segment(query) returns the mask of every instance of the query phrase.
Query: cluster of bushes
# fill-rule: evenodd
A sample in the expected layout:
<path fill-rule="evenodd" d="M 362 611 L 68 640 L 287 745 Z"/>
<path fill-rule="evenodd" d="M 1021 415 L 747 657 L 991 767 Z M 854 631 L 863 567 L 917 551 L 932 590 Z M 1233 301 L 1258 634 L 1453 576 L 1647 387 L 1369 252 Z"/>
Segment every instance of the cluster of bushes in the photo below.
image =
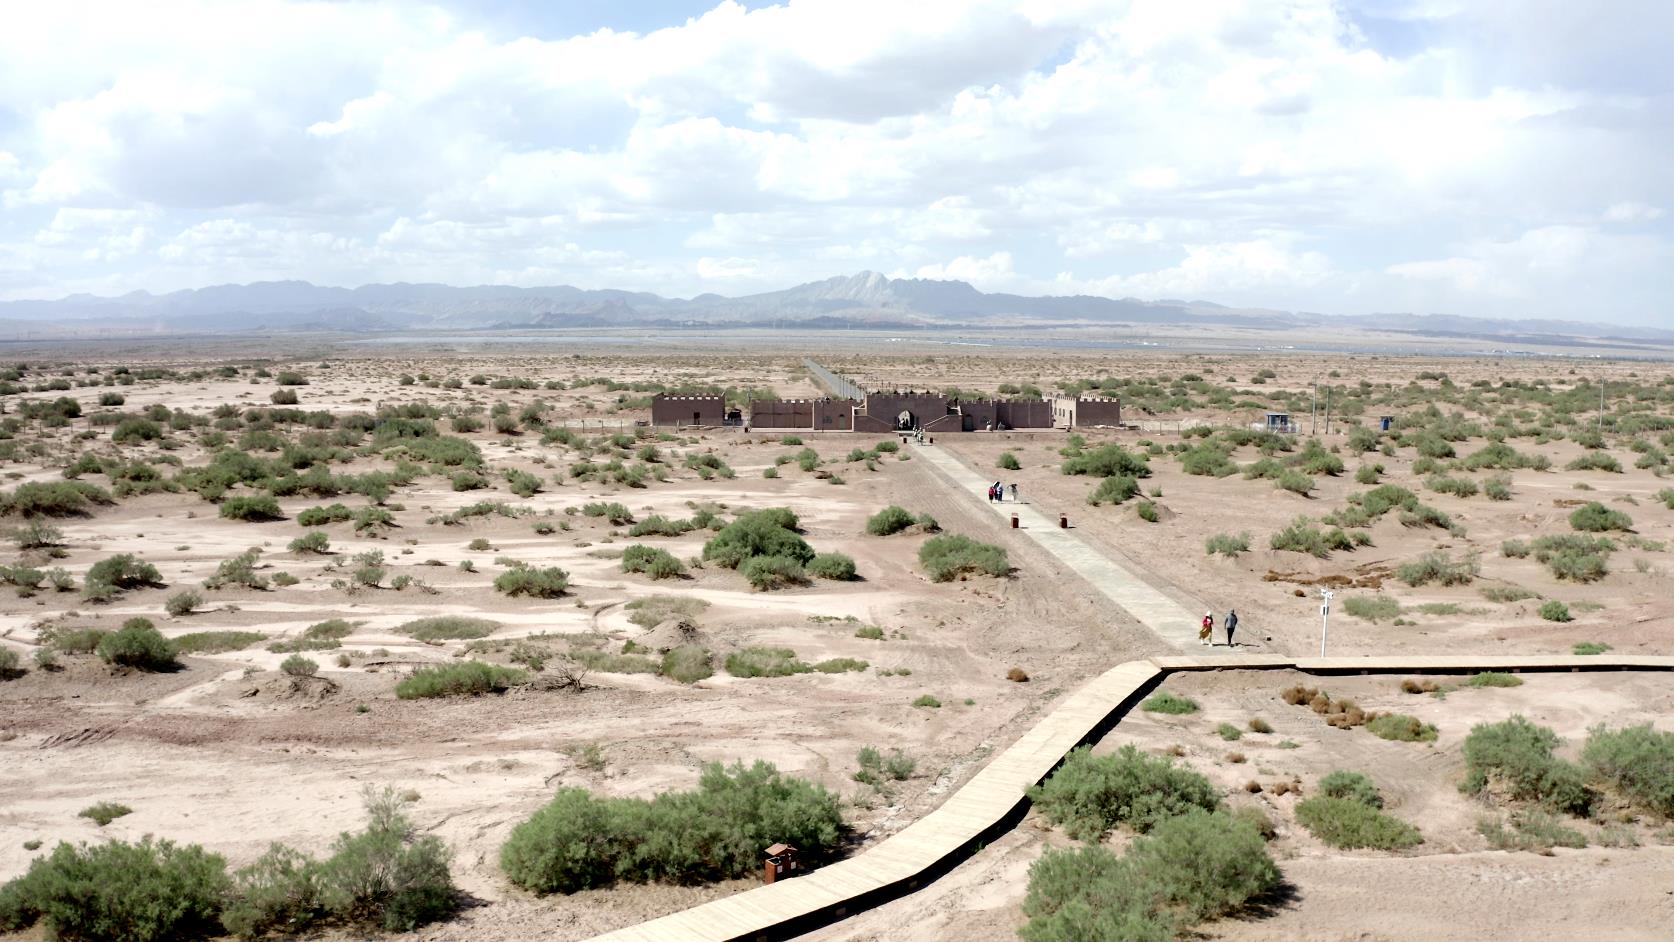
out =
<path fill-rule="evenodd" d="M 1284 529 L 1272 535 L 1269 541 L 1270 548 L 1275 550 L 1301 552 L 1320 558 L 1327 558 L 1334 552 L 1340 550 L 1351 551 L 1358 545 L 1369 545 L 1370 539 L 1363 532 L 1356 532 L 1353 536 L 1338 527 L 1323 529 L 1304 516 L 1299 516 Z"/>
<path fill-rule="evenodd" d="M 1600 580 L 1608 574 L 1608 557 L 1618 547 L 1610 538 L 1576 534 L 1556 534 L 1538 537 L 1531 542 L 1518 539 L 1504 541 L 1501 554 L 1511 558 L 1524 558 L 1532 553 L 1538 561 L 1548 566 L 1557 578 L 1580 583 L 1588 583 Z"/>
<path fill-rule="evenodd" d="M 328 924 L 405 931 L 450 915 L 460 903 L 449 872 L 449 851 L 437 836 L 421 835 L 401 810 L 401 799 L 388 789 L 367 794 L 370 822 L 364 831 L 339 835 L 328 858 L 317 860 L 277 843 L 250 866 L 228 874 L 224 858 L 195 845 L 182 846 L 147 836 L 137 843 L 59 844 L 50 854 L 35 858 L 26 874 L 0 887 L 0 929 L 17 931 L 42 922 L 52 939 L 138 942 L 215 937 L 226 933 L 253 940 L 271 934 L 295 934 Z"/>
<path fill-rule="evenodd" d="M 1474 554 L 1457 561 L 1443 551 L 1432 551 L 1411 562 L 1403 564 L 1397 568 L 1396 577 L 1411 586 L 1416 587 L 1434 583 L 1444 586 L 1466 585 L 1473 581 L 1480 572 L 1480 561 Z"/>
<path fill-rule="evenodd" d="M 1320 794 L 1301 801 L 1296 807 L 1296 819 L 1315 836 L 1330 846 L 1347 849 L 1370 848 L 1389 850 L 1406 849 L 1423 841 L 1417 828 L 1382 811 L 1383 799 L 1370 779 L 1360 773 L 1335 771 L 1320 781 Z"/>
<path fill-rule="evenodd" d="M 916 526 L 923 532 L 934 532 L 939 529 L 935 519 L 927 514 L 915 515 L 897 505 L 890 505 L 868 518 L 866 525 L 866 533 L 876 536 L 889 536 Z"/>
<path fill-rule="evenodd" d="M 399 699 L 412 699 L 457 696 L 470 696 L 500 692 L 527 681 L 529 675 L 521 670 L 503 667 L 474 660 L 467 660 L 459 663 L 418 669 L 400 681 L 395 688 Z"/>
<path fill-rule="evenodd" d="M 0 492 L 0 513 L 32 517 L 65 517 L 86 515 L 92 506 L 113 503 L 110 494 L 97 486 L 78 481 L 30 482 L 21 484 L 12 492 Z"/>
<path fill-rule="evenodd" d="M 677 578 L 686 573 L 686 567 L 681 561 L 666 550 L 641 544 L 636 544 L 624 550 L 620 565 L 623 572 L 645 574 L 654 579 Z"/>
<path fill-rule="evenodd" d="M 831 674 L 866 670 L 869 666 L 866 662 L 851 658 L 835 658 L 811 664 L 797 659 L 794 651 L 788 648 L 762 647 L 747 647 L 729 654 L 724 663 L 725 670 L 733 676 L 745 678 L 782 677 L 814 672 Z"/>
<path fill-rule="evenodd" d="M 1011 570 L 1006 550 L 1000 547 L 980 542 L 958 534 L 940 534 L 929 539 L 919 548 L 919 562 L 933 582 L 951 581 L 967 573 L 980 573 L 998 577 L 1008 576 Z"/>
<path fill-rule="evenodd" d="M 560 567 L 533 567 L 519 563 L 498 575 L 493 582 L 497 591 L 510 596 L 524 595 L 537 598 L 549 599 L 561 597 L 569 588 L 569 574 Z"/>
<path fill-rule="evenodd" d="M 1047 818 L 1078 840 L 1097 841 L 1120 824 L 1144 833 L 1169 818 L 1195 808 L 1213 812 L 1221 807 L 1221 798 L 1206 778 L 1193 771 L 1175 766 L 1170 758 L 1148 756 L 1130 744 L 1113 754 L 1095 757 L 1086 746 L 1073 750 L 1045 784 L 1030 790 L 1030 798 Z"/>
<path fill-rule="evenodd" d="M 817 865 L 837 851 L 845 831 L 838 796 L 816 784 L 782 774 L 770 764 L 758 761 L 752 766 L 711 764 L 705 767 L 695 791 L 661 793 L 650 800 L 597 797 L 580 788 L 562 788 L 551 802 L 514 829 L 501 850 L 501 868 L 514 884 L 533 891 L 569 893 L 621 882 L 694 884 L 744 876 L 756 872 L 762 848 L 779 841 L 794 845 L 807 862 Z"/>

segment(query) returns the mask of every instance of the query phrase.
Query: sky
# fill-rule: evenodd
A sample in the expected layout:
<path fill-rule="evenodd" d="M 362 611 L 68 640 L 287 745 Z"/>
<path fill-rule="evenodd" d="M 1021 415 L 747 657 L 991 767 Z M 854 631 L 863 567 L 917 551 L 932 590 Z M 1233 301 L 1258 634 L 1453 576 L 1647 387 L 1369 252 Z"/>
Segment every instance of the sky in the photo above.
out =
<path fill-rule="evenodd" d="M 396 281 L 629 288 L 676 296 L 752 293 L 869 269 L 898 277 L 963 279 L 987 291 L 1172 299 L 1341 314 L 1404 312 L 1567 319 L 1674 327 L 1674 7 L 1668 0 L 994 0 L 805 0 L 776 4 L 726 0 L 395 2 L 237 0 L 56 1 L 0 11 L 0 300 L 288 279 L 343 286 Z"/>

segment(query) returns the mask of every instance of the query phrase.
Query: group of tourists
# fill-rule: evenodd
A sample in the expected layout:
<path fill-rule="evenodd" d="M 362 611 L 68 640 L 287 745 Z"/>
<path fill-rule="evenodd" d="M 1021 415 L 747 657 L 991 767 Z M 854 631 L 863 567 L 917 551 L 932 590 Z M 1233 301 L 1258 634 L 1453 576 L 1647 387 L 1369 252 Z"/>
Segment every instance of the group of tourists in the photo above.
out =
<path fill-rule="evenodd" d="M 1206 645 L 1213 645 L 1212 637 L 1214 625 L 1214 617 L 1212 611 L 1205 613 L 1201 622 L 1199 635 L 1200 643 Z M 1238 616 L 1235 610 L 1229 610 L 1222 622 L 1226 639 L 1226 643 L 1229 647 L 1234 646 L 1234 634 L 1238 626 Z"/>
<path fill-rule="evenodd" d="M 988 489 L 988 499 L 992 502 L 1005 501 L 1007 486 L 1010 491 L 1010 499 L 1014 502 L 1018 500 L 1018 484 L 1005 485 L 1000 482 L 994 482 Z"/>

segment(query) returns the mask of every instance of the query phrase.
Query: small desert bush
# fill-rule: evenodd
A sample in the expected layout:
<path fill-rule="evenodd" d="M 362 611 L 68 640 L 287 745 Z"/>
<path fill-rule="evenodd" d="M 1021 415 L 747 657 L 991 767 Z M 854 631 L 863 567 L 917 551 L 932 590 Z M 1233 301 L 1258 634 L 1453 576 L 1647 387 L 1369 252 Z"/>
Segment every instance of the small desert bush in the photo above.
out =
<path fill-rule="evenodd" d="M 145 618 L 133 618 L 124 623 L 120 629 L 105 635 L 98 642 L 97 652 L 101 659 L 110 664 L 150 671 L 167 670 L 177 667 L 176 648 Z"/>
<path fill-rule="evenodd" d="M 609 886 L 618 882 L 699 884 L 756 873 L 763 847 L 778 840 L 797 847 L 804 860 L 816 865 L 831 857 L 845 833 L 838 796 L 816 784 L 780 773 L 770 764 L 758 761 L 752 766 L 711 764 L 704 768 L 696 791 L 661 793 L 650 799 L 597 797 L 580 788 L 561 788 L 552 801 L 514 829 L 501 848 L 500 868 L 515 885 L 539 893 L 566 893 Z"/>
<path fill-rule="evenodd" d="M 1192 770 L 1175 766 L 1169 757 L 1150 757 L 1129 744 L 1111 755 L 1094 756 L 1087 747 L 1075 748 L 1044 785 L 1030 790 L 1030 798 L 1048 819 L 1079 840 L 1097 840 L 1114 827 L 1125 824 L 1144 833 L 1163 820 L 1193 808 L 1214 810 L 1220 806 L 1220 795 L 1207 779 Z"/>
<path fill-rule="evenodd" d="M 318 662 L 298 654 L 292 654 L 282 661 L 279 669 L 287 675 L 294 677 L 314 677 L 318 672 L 319 666 Z"/>
<path fill-rule="evenodd" d="M 1330 846 L 1343 849 L 1366 848 L 1397 850 L 1414 846 L 1422 842 L 1422 837 L 1416 828 L 1359 800 L 1319 795 L 1300 801 L 1295 808 L 1296 819 L 1315 836 Z"/>
<path fill-rule="evenodd" d="M 1521 678 L 1513 674 L 1501 672 L 1484 672 L 1473 675 L 1466 682 L 1466 686 L 1473 687 L 1512 687 L 1521 686 L 1524 682 Z"/>
<path fill-rule="evenodd" d="M 1006 551 L 1000 547 L 979 542 L 958 534 L 943 534 L 929 538 L 919 549 L 919 561 L 933 582 L 948 582 L 966 573 L 982 573 L 998 577 L 1009 575 L 1011 569 Z"/>
<path fill-rule="evenodd" d="M 102 827 L 107 825 L 114 820 L 132 813 L 132 808 L 124 804 L 106 801 L 95 804 L 78 812 L 78 817 L 88 818 Z"/>
<path fill-rule="evenodd" d="M 300 554 L 304 553 L 321 554 L 329 552 L 330 548 L 330 540 L 326 533 L 317 530 L 312 531 L 292 540 L 288 545 L 288 550 L 293 553 Z"/>
<path fill-rule="evenodd" d="M 1195 810 L 1160 822 L 1149 834 L 1136 839 L 1121 858 L 1102 845 L 1046 851 L 1032 867 L 1024 912 L 1029 921 L 1018 934 L 1027 942 L 1107 939 L 1128 942 L 1167 942 L 1195 922 L 1234 913 L 1279 887 L 1282 875 L 1268 854 L 1260 826 L 1249 816 Z"/>
<path fill-rule="evenodd" d="M 1403 564 L 1397 569 L 1397 578 L 1411 586 L 1417 587 L 1434 583 L 1444 586 L 1466 585 L 1473 581 L 1480 570 L 1479 562 L 1473 555 L 1461 560 L 1455 560 L 1447 553 L 1440 551 L 1432 551 L 1411 562 Z"/>
<path fill-rule="evenodd" d="M 1549 600 L 1540 605 L 1539 614 L 1544 620 L 1555 622 L 1568 622 L 1574 620 L 1566 603 L 1558 600 Z"/>
<path fill-rule="evenodd" d="M 1572 654 L 1579 656 L 1596 656 L 1611 650 L 1611 646 L 1607 643 L 1595 642 L 1578 642 L 1572 646 Z"/>
<path fill-rule="evenodd" d="M 1206 555 L 1221 555 L 1232 558 L 1249 551 L 1250 541 L 1250 535 L 1247 531 L 1235 535 L 1222 533 L 1209 537 L 1205 540 L 1205 549 Z"/>
<path fill-rule="evenodd" d="M 1383 620 L 1396 618 L 1401 615 L 1403 610 L 1399 601 L 1391 596 L 1379 594 L 1371 596 L 1354 596 L 1344 600 L 1344 610 L 1349 615 L 1376 623 Z"/>
<path fill-rule="evenodd" d="M 147 836 L 135 844 L 118 841 L 78 845 L 60 843 L 50 854 L 34 858 L 25 874 L 0 887 L 0 930 L 21 930 L 42 922 L 49 938 L 77 942 L 162 942 L 166 940 L 207 938 L 220 935 L 218 918 L 230 887 L 223 858 L 195 845 L 183 847 Z"/>
<path fill-rule="evenodd" d="M 285 519 L 283 513 L 275 498 L 270 495 L 229 496 L 219 507 L 219 516 L 226 519 L 259 522 Z"/>
<path fill-rule="evenodd" d="M 397 627 L 396 631 L 408 635 L 421 642 L 434 642 L 456 640 L 472 640 L 484 638 L 500 627 L 500 623 L 487 619 L 464 616 L 445 615 L 426 617 L 407 622 Z"/>
<path fill-rule="evenodd" d="M 1322 529 L 1308 521 L 1307 517 L 1298 517 L 1288 526 L 1271 537 L 1269 543 L 1272 550 L 1301 552 L 1320 558 L 1327 558 L 1336 550 L 1352 550 L 1354 546 L 1353 540 L 1341 528 Z"/>
<path fill-rule="evenodd" d="M 569 577 L 566 571 L 558 567 L 546 567 L 542 568 L 518 566 L 501 573 L 494 581 L 494 587 L 498 591 L 509 596 L 527 596 L 546 599 L 557 598 L 563 595 L 569 587 Z"/>
<path fill-rule="evenodd" d="M 741 515 L 721 529 L 703 547 L 702 558 L 727 568 L 739 569 L 746 560 L 759 557 L 776 557 L 790 560 L 800 566 L 813 558 L 815 552 L 796 531 L 798 520 L 794 513 L 785 508 L 770 508 Z"/>
<path fill-rule="evenodd" d="M 307 508 L 298 513 L 295 521 L 302 526 L 309 527 L 325 526 L 332 523 L 350 520 L 354 515 L 350 509 L 341 503 L 335 503 L 330 505 Z"/>
<path fill-rule="evenodd" d="M 996 462 L 997 467 L 1003 470 L 1016 471 L 1021 469 L 1021 465 L 1015 455 L 1011 452 L 1007 451 L 1000 454 Z"/>
<path fill-rule="evenodd" d="M 806 565 L 806 571 L 814 577 L 838 581 L 851 581 L 857 578 L 856 568 L 853 559 L 843 553 L 830 552 L 816 554 Z"/>
<path fill-rule="evenodd" d="M 1320 780 L 1319 787 L 1322 795 L 1330 798 L 1352 800 L 1375 809 L 1381 809 L 1384 803 L 1381 795 L 1372 780 L 1362 773 L 1343 770 L 1338 770 L 1330 773 Z"/>
<path fill-rule="evenodd" d="M 1516 800 L 1536 802 L 1552 810 L 1587 816 L 1598 798 L 1588 785 L 1585 773 L 1579 766 L 1556 757 L 1554 751 L 1561 741 L 1551 729 L 1537 725 L 1515 714 L 1503 722 L 1476 725 L 1466 737 L 1463 747 L 1468 776 L 1463 787 L 1467 793 L 1479 794 L 1493 788 Z"/>
<path fill-rule="evenodd" d="M 1127 475 L 1118 475 L 1103 479 L 1088 495 L 1087 503 L 1094 506 L 1105 504 L 1120 504 L 1136 496 L 1141 491 L 1137 478 Z"/>
<path fill-rule="evenodd" d="M 1150 477 L 1151 473 L 1146 457 L 1128 451 L 1118 444 L 1108 444 L 1094 450 L 1073 455 L 1061 465 L 1061 473 L 1068 475 L 1081 475 L 1103 477 L 1124 476 L 1138 478 Z"/>
<path fill-rule="evenodd" d="M 1143 701 L 1141 708 L 1146 711 L 1174 715 L 1182 715 L 1197 712 L 1199 708 L 1198 704 L 1189 698 L 1163 691 L 1155 694 Z"/>
<path fill-rule="evenodd" d="M 881 785 L 886 781 L 903 781 L 911 777 L 916 768 L 916 760 L 897 748 L 886 755 L 872 746 L 864 746 L 857 752 L 857 763 L 860 769 L 851 777 L 864 784 Z"/>
<path fill-rule="evenodd" d="M 753 556 L 743 561 L 738 570 L 757 591 L 765 591 L 805 582 L 807 577 L 803 565 L 794 558 L 782 556 Z"/>
<path fill-rule="evenodd" d="M 184 590 L 170 596 L 165 602 L 164 608 L 168 615 L 182 617 L 192 613 L 203 605 L 203 597 L 194 590 Z"/>
<path fill-rule="evenodd" d="M 1216 731 L 1221 738 L 1226 741 L 1236 741 L 1242 738 L 1243 732 L 1240 728 L 1232 724 L 1223 722 L 1217 726 Z"/>
<path fill-rule="evenodd" d="M 399 699 L 409 699 L 454 696 L 470 696 L 502 691 L 525 681 L 528 676 L 524 671 L 471 660 L 459 663 L 419 669 L 400 681 L 395 688 Z"/>
<path fill-rule="evenodd" d="M 1569 515 L 1569 522 L 1573 530 L 1585 532 L 1629 531 L 1632 527 L 1632 520 L 1626 513 L 1609 508 L 1598 502 L 1594 501 L 1576 509 Z"/>
<path fill-rule="evenodd" d="M 620 565 L 623 572 L 647 574 L 654 579 L 674 578 L 685 574 L 686 568 L 680 560 L 664 549 L 639 544 L 635 544 L 624 550 Z"/>
<path fill-rule="evenodd" d="M 132 554 L 119 554 L 94 563 L 86 575 L 86 583 L 110 586 L 116 589 L 131 589 L 143 587 L 158 587 L 164 584 L 160 573 L 156 567 Z"/>
<path fill-rule="evenodd" d="M 681 683 L 694 683 L 708 678 L 713 675 L 712 656 L 708 650 L 696 645 L 683 645 L 670 650 L 663 655 L 660 665 L 659 674 Z"/>
<path fill-rule="evenodd" d="M 1437 739 L 1438 731 L 1433 725 L 1423 723 L 1410 715 L 1390 713 L 1377 715 L 1367 720 L 1365 724 L 1367 730 L 1382 739 L 1407 742 L 1432 742 Z"/>
<path fill-rule="evenodd" d="M 230 630 L 188 633 L 173 639 L 173 645 L 178 652 L 184 654 L 219 654 L 247 648 L 264 640 L 265 636 L 258 632 Z"/>
<path fill-rule="evenodd" d="M 1521 809 L 1512 811 L 1507 822 L 1496 818 L 1487 818 L 1479 823 L 1478 830 L 1493 849 L 1547 853 L 1554 847 L 1580 849 L 1588 845 L 1585 836 L 1580 832 L 1565 825 L 1562 820 L 1546 812 L 1530 809 Z"/>
<path fill-rule="evenodd" d="M 726 657 L 724 666 L 727 672 L 734 676 L 747 678 L 766 677 L 782 677 L 813 671 L 813 666 L 796 659 L 794 650 L 786 648 L 760 647 L 748 647 L 732 653 Z"/>
<path fill-rule="evenodd" d="M 1581 757 L 1582 762 L 1620 794 L 1652 813 L 1665 818 L 1674 818 L 1674 732 L 1659 731 L 1647 724 L 1614 730 L 1599 726 L 1592 728 Z"/>

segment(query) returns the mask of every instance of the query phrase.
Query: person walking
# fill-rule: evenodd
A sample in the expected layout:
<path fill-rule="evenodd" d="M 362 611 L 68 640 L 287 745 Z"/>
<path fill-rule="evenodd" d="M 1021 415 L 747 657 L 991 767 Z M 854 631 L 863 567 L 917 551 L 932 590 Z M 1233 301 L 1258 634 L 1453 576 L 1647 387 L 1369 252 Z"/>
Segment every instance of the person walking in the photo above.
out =
<path fill-rule="evenodd" d="M 1230 647 L 1235 646 L 1234 638 L 1234 634 L 1238 626 L 1238 616 L 1235 610 L 1229 610 L 1223 621 L 1227 644 Z"/>
<path fill-rule="evenodd" d="M 993 490 L 996 495 L 996 500 L 1004 502 L 1004 489 L 1001 482 L 994 482 Z"/>
<path fill-rule="evenodd" d="M 1015 482 L 1010 485 L 1011 497 L 1014 502 L 1018 500 L 1018 486 Z"/>
<path fill-rule="evenodd" d="M 1206 612 L 1202 620 L 1199 634 L 1200 644 L 1207 645 L 1212 645 L 1211 637 L 1213 628 L 1214 620 L 1212 612 Z"/>

